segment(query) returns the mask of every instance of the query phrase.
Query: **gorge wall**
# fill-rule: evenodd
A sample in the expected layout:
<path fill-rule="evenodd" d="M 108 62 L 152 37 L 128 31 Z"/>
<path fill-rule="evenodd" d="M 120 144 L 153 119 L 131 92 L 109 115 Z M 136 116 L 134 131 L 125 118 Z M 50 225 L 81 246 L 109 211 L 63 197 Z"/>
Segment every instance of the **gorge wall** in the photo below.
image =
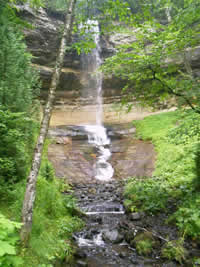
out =
<path fill-rule="evenodd" d="M 18 6 L 20 16 L 31 24 L 32 28 L 25 29 L 25 38 L 28 49 L 34 57 L 32 61 L 35 68 L 37 68 L 40 72 L 42 83 L 42 89 L 48 89 L 58 50 L 61 38 L 64 19 L 64 14 L 58 12 L 54 12 L 41 8 L 36 11 L 32 10 L 29 6 L 25 5 L 21 6 Z M 81 65 L 80 55 L 77 54 L 75 50 L 70 50 L 66 52 L 63 66 L 60 84 L 59 83 L 58 91 L 74 91 L 74 95 L 78 95 L 83 86 L 85 85 L 81 73 L 84 69 Z M 116 39 L 112 37 L 110 41 L 108 37 L 102 36 L 101 40 L 102 54 L 102 59 L 114 54 L 115 50 L 115 45 L 120 43 L 118 35 Z M 111 77 L 111 79 L 104 79 L 103 83 L 103 87 L 105 94 L 112 94 L 112 89 L 116 90 L 120 90 L 124 84 L 123 81 L 119 81 L 118 79 Z M 77 41 L 78 37 L 74 34 L 72 37 L 71 43 Z"/>
<path fill-rule="evenodd" d="M 41 99 L 45 99 L 47 95 L 59 45 L 62 33 L 62 29 L 64 20 L 64 14 L 59 12 L 54 12 L 41 8 L 36 11 L 32 10 L 27 4 L 22 6 L 18 6 L 18 11 L 20 16 L 31 24 L 33 26 L 25 29 L 25 39 L 29 50 L 33 56 L 33 64 L 35 68 L 39 70 L 42 82 Z M 83 108 L 81 109 L 82 104 L 88 104 L 86 98 L 83 102 L 81 99 L 81 92 L 84 86 L 87 86 L 87 79 L 85 75 L 82 75 L 84 71 L 84 65 L 81 64 L 81 59 L 74 49 L 66 52 L 60 81 L 56 95 L 55 107 L 52 120 L 52 125 L 71 124 L 72 121 L 79 123 L 84 122 L 85 117 L 88 117 L 88 113 Z M 119 102 L 121 94 L 121 90 L 126 82 L 114 77 L 107 78 L 103 77 L 103 93 L 106 113 L 104 110 L 104 121 L 108 122 L 119 122 L 119 118 L 117 118 L 116 113 L 111 110 L 111 103 Z M 108 57 L 114 54 L 118 45 L 136 40 L 134 35 L 116 33 L 111 35 L 101 36 L 101 56 L 103 60 Z M 200 76 L 200 46 L 197 48 L 187 52 L 195 75 Z M 136 118 L 141 118 L 145 112 L 137 109 L 136 112 L 136 117 L 125 115 L 125 122 L 129 121 Z M 177 58 L 168 60 L 176 60 L 176 64 L 183 64 L 183 58 L 177 56 Z M 76 42 L 79 36 L 73 35 L 72 38 L 71 43 Z"/>

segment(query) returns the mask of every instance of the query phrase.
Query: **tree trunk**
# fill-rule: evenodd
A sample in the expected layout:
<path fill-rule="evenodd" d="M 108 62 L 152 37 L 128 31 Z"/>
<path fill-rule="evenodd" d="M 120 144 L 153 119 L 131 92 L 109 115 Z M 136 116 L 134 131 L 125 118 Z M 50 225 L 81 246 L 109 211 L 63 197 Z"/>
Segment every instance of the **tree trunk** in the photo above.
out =
<path fill-rule="evenodd" d="M 55 66 L 53 74 L 49 91 L 48 98 L 44 112 L 43 120 L 42 120 L 40 132 L 35 149 L 34 155 L 33 157 L 32 166 L 28 177 L 25 195 L 22 212 L 22 220 L 23 224 L 21 232 L 21 239 L 25 246 L 28 242 L 32 226 L 33 211 L 36 192 L 36 183 L 38 174 L 40 167 L 43 148 L 44 144 L 47 134 L 53 106 L 53 100 L 54 102 L 56 88 L 59 82 L 62 67 L 64 58 L 66 45 L 70 38 L 73 21 L 73 17 L 76 0 L 70 0 L 69 3 L 68 10 L 66 15 L 63 34 Z"/>

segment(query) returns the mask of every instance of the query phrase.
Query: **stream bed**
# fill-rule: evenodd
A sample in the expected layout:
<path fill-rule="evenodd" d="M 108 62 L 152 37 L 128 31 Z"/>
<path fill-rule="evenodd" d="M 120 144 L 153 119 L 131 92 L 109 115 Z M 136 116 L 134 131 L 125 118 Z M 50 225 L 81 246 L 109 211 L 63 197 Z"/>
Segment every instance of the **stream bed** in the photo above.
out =
<path fill-rule="evenodd" d="M 123 205 L 122 191 L 123 189 L 123 182 L 113 181 L 106 183 L 96 183 L 87 185 L 83 184 L 78 185 L 74 185 L 75 195 L 78 200 L 78 204 L 81 210 L 86 214 L 85 216 L 86 226 L 82 231 L 73 235 L 78 248 L 75 255 L 76 261 L 74 266 L 77 267 L 85 266 L 90 267 L 106 267 L 110 266 L 121 267 L 131 267 L 136 266 L 140 267 L 144 266 L 167 267 L 180 266 L 173 262 L 163 262 L 159 256 L 159 252 L 155 250 L 152 254 L 147 257 L 138 255 L 135 248 L 129 245 L 130 237 L 135 231 L 135 235 L 140 231 L 142 231 L 142 227 L 139 227 L 142 218 L 142 214 L 134 218 L 134 220 L 130 220 L 130 216 L 126 214 Z"/>

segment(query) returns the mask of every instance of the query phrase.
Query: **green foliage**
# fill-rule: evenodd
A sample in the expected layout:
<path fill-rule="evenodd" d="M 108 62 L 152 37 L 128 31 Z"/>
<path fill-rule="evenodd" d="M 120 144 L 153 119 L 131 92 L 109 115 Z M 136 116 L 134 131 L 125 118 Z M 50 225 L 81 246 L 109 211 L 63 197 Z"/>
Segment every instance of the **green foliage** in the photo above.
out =
<path fill-rule="evenodd" d="M 170 241 L 166 243 L 162 250 L 162 257 L 166 258 L 170 260 L 175 260 L 181 264 L 185 261 L 186 253 L 186 251 L 183 245 L 184 244 L 184 240 L 185 239 L 181 238 L 178 240 Z"/>
<path fill-rule="evenodd" d="M 127 16 L 129 12 L 129 7 L 126 1 L 118 0 L 113 1 L 111 0 L 103 0 L 99 1 L 95 0 L 86 0 L 88 1 L 82 0 L 78 0 L 77 3 L 76 7 L 77 11 L 76 14 L 76 18 L 78 18 L 78 20 L 85 21 L 89 19 L 96 20 L 94 19 L 101 20 L 105 26 L 105 24 L 109 21 L 112 25 L 113 20 L 116 20 L 125 21 Z"/>
<path fill-rule="evenodd" d="M 200 226 L 200 212 L 199 208 L 200 202 L 200 198 L 199 193 L 193 193 L 190 197 L 186 198 L 186 199 L 181 206 L 177 211 L 172 218 L 176 220 L 176 223 L 180 230 L 184 233 L 192 237 L 199 240 Z"/>
<path fill-rule="evenodd" d="M 80 228 L 82 224 L 80 219 L 72 216 L 72 212 L 75 208 L 74 201 L 71 197 L 62 195 L 59 189 L 58 185 L 55 180 L 51 181 L 46 180 L 44 177 L 39 177 L 37 185 L 37 194 L 34 212 L 34 217 L 33 219 L 34 223 L 30 243 L 31 249 L 26 253 L 27 258 L 27 262 L 29 262 L 29 256 L 31 252 L 34 256 L 34 260 L 35 262 L 33 266 L 37 266 L 36 262 L 39 263 L 48 263 L 53 261 L 57 259 L 69 261 L 72 256 L 73 249 L 70 240 L 72 233 Z"/>
<path fill-rule="evenodd" d="M 21 226 L 21 224 L 10 220 L 8 219 L 0 213 L 0 266 L 5 267 L 9 267 L 22 266 L 23 261 L 21 260 L 23 259 L 18 256 L 17 255 L 16 246 L 19 239 L 19 237 L 17 231 Z"/>
<path fill-rule="evenodd" d="M 150 240 L 142 240 L 138 242 L 137 241 L 136 247 L 137 251 L 139 254 L 140 255 L 147 255 L 151 254 L 153 248 L 152 245 L 152 241 Z"/>
<path fill-rule="evenodd" d="M 8 2 L 6 3 L 17 4 L 23 4 L 28 2 L 30 5 L 31 6 L 37 8 L 44 5 L 44 2 L 47 0 L 5 0 Z"/>
<path fill-rule="evenodd" d="M 17 26 L 12 20 L 9 15 L 9 12 L 7 8 L 0 8 L 0 26 L 0 37 L 1 41 L 0 46 L 0 77 L 1 75 L 0 84 L 0 105 L 14 112 L 28 112 L 30 115 L 33 111 L 35 106 L 34 100 L 38 93 L 39 85 L 38 80 L 39 76 L 33 69 L 31 65 L 31 54 L 27 52 L 26 46 L 23 40 L 23 37 L 19 30 Z"/>
<path fill-rule="evenodd" d="M 30 161 L 31 154 L 30 156 L 31 149 L 33 145 L 34 140 L 37 129 L 37 124 L 34 120 L 29 118 L 23 113 L 13 113 L 9 111 L 5 111 L 0 108 L 0 170 L 0 185 L 3 181 L 6 182 L 12 183 L 24 178 L 27 173 L 28 164 Z"/>
<path fill-rule="evenodd" d="M 179 144 L 186 144 L 184 145 L 194 142 L 199 142 L 200 138 L 200 125 L 199 123 L 200 119 L 200 115 L 196 113 L 187 111 L 185 111 L 182 115 L 178 122 L 178 125 L 170 130 L 169 131 L 167 137 L 168 142 L 171 143 L 178 145 Z"/>
<path fill-rule="evenodd" d="M 193 264 L 194 262 L 193 267 L 198 267 L 200 264 L 200 258 L 194 258 Z"/>
<path fill-rule="evenodd" d="M 150 213 L 158 211 L 165 208 L 168 200 L 168 193 L 165 182 L 164 184 L 162 180 L 163 179 L 155 179 L 157 178 L 143 180 L 139 178 L 138 180 L 135 178 L 131 178 L 133 179 L 130 179 L 126 187 L 125 188 L 125 197 L 129 199 L 133 204 L 130 208 L 132 212 L 134 211 L 138 211 L 138 209 L 150 212 Z M 131 202 L 125 202 L 125 206 L 128 205 L 129 207 L 130 203 Z"/>
<path fill-rule="evenodd" d="M 132 35 L 135 35 L 135 42 L 119 46 L 117 54 L 107 59 L 106 60 L 102 70 L 109 75 L 112 74 L 127 81 L 127 84 L 122 91 L 127 94 L 125 104 L 129 101 L 136 100 L 142 105 L 156 106 L 161 103 L 165 104 L 172 96 L 180 99 L 180 105 L 189 105 L 195 109 L 194 103 L 197 105 L 197 112 L 200 98 L 199 85 L 199 79 L 193 76 L 188 55 L 193 52 L 192 46 L 198 45 L 199 40 L 198 36 L 199 30 L 198 22 L 200 19 L 200 6 L 196 0 L 192 0 L 189 5 L 179 6 L 177 11 L 172 15 L 170 23 L 162 24 L 157 18 L 153 17 L 150 11 L 153 5 L 148 5 L 152 1 L 148 1 L 147 5 L 142 11 L 142 15 L 139 14 L 129 17 L 129 25 L 134 29 Z M 160 1 L 165 3 L 167 9 L 167 1 Z"/>
<path fill-rule="evenodd" d="M 193 112 L 188 112 L 182 113 L 177 111 L 146 117 L 144 120 L 135 122 L 139 136 L 147 140 L 152 140 L 157 153 L 156 168 L 152 178 L 134 178 L 130 179 L 125 189 L 126 204 L 130 211 L 139 210 L 143 210 L 149 213 L 155 213 L 161 211 L 170 213 L 174 212 L 171 217 L 171 221 L 175 222 L 181 231 L 199 241 L 200 232 L 199 196 L 200 181 L 199 176 L 200 167 L 199 146 L 199 132 L 198 128 L 199 120 L 199 116 Z"/>
<path fill-rule="evenodd" d="M 86 54 L 90 52 L 92 52 L 90 51 L 96 47 L 96 46 L 92 38 L 86 37 L 88 38 L 84 38 L 86 39 L 79 41 L 81 42 L 77 42 L 71 47 L 76 50 L 79 56 L 82 53 L 86 53 Z"/>
<path fill-rule="evenodd" d="M 50 9 L 54 11 L 66 11 L 67 9 L 68 4 L 68 0 L 46 0 L 45 2 L 45 6 Z"/>
<path fill-rule="evenodd" d="M 156 247 L 157 243 L 154 239 L 154 238 L 151 232 L 144 232 L 142 233 L 138 233 L 134 239 L 134 243 L 137 251 L 140 255 L 144 255 L 146 256 L 151 254 L 153 250 L 154 247 Z"/>
<path fill-rule="evenodd" d="M 24 42 L 22 33 L 20 32 L 21 24 L 19 25 L 18 20 L 13 9 L 6 4 L 14 1 L 6 1 L 0 4 L 0 40 L 0 95 L 0 185 L 5 182 L 11 184 L 22 179 L 26 176 L 28 168 L 28 163 L 30 162 L 32 150 L 36 133 L 38 129 L 38 125 L 35 119 L 37 114 L 38 106 L 36 99 L 39 90 L 38 75 L 33 69 L 31 65 L 32 56 L 28 52 Z"/>
<path fill-rule="evenodd" d="M 137 130 L 137 137 L 141 137 L 144 140 L 153 140 L 151 141 L 156 142 L 158 141 L 165 136 L 167 131 L 171 128 L 173 128 L 180 116 L 180 112 L 178 111 L 175 111 L 171 112 L 165 112 L 157 115 L 149 116 L 145 118 L 141 121 L 135 121 L 132 123 L 136 126 Z"/>
<path fill-rule="evenodd" d="M 37 267 L 43 264 L 47 265 L 59 260 L 71 261 L 73 254 L 73 246 L 71 241 L 72 233 L 79 230 L 83 226 L 83 222 L 77 217 L 73 215 L 76 214 L 76 202 L 71 193 L 70 187 L 61 180 L 56 179 L 48 161 L 44 157 L 42 164 L 40 174 L 38 178 L 36 198 L 33 220 L 33 226 L 31 235 L 29 248 L 25 249 L 21 249 L 20 255 L 24 258 L 24 267 L 27 266 Z M 21 212 L 25 189 L 25 182 L 24 180 L 16 184 L 11 188 L 4 188 L 7 203 L 9 203 L 9 209 L 3 212 L 9 212 L 15 219 L 20 221 L 21 217 Z M 68 193 L 62 194 L 63 190 Z M 51 171 L 49 173 L 49 167 Z"/>

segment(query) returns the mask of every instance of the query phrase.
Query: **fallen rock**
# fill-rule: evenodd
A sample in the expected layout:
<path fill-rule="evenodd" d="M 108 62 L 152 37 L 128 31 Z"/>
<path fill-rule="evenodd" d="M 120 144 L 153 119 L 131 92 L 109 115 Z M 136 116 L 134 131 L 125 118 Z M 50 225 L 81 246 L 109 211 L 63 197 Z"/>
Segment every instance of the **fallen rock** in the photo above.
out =
<path fill-rule="evenodd" d="M 121 242 L 123 240 L 123 236 L 121 235 L 117 229 L 111 230 L 107 229 L 109 230 L 104 230 L 102 237 L 105 242 L 109 242 L 114 243 L 116 244 Z"/>
<path fill-rule="evenodd" d="M 122 258 L 126 258 L 127 257 L 127 253 L 123 251 L 119 253 L 119 257 Z"/>
<path fill-rule="evenodd" d="M 140 220 L 141 218 L 141 213 L 137 212 L 132 213 L 130 215 L 130 219 L 134 221 L 135 220 Z"/>
<path fill-rule="evenodd" d="M 83 258 L 86 258 L 87 256 L 87 254 L 80 248 L 78 248 L 75 253 L 74 256 L 77 258 L 81 258 L 79 259 Z"/>

